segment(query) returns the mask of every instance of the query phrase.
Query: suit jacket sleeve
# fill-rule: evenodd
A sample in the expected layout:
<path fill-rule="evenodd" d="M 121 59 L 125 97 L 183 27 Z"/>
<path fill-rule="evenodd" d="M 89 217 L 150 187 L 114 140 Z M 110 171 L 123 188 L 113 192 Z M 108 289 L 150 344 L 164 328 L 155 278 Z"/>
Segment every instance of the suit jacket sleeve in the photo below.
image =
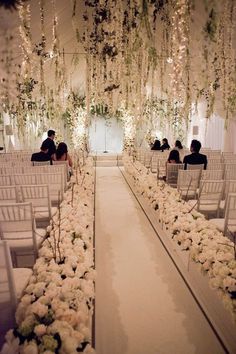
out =
<path fill-rule="evenodd" d="M 185 171 L 187 168 L 187 156 L 184 156 L 183 162 L 184 166 Z"/>
<path fill-rule="evenodd" d="M 207 156 L 205 155 L 204 168 L 205 171 L 207 167 Z"/>

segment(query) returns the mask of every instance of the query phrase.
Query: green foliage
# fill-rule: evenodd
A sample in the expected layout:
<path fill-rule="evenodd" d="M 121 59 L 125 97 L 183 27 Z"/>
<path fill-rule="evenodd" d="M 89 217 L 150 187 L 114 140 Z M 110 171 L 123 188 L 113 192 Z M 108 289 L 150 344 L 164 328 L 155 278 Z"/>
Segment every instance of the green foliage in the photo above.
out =
<path fill-rule="evenodd" d="M 216 37 L 217 27 L 217 18 L 216 13 L 213 7 L 210 12 L 206 23 L 203 29 L 204 31 L 205 37 L 210 39 L 212 41 L 216 41 Z"/>

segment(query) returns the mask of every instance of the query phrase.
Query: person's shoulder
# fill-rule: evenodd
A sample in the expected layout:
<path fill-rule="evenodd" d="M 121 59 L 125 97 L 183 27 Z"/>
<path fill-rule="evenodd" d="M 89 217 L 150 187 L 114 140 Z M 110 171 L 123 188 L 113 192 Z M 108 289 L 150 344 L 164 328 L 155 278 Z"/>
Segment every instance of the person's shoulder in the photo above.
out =
<path fill-rule="evenodd" d="M 207 159 L 207 155 L 203 154 L 200 153 L 199 155 L 203 158 Z"/>
<path fill-rule="evenodd" d="M 191 157 L 191 154 L 187 154 L 189 155 L 185 155 L 183 161 L 184 161 L 190 158 L 188 157 Z"/>

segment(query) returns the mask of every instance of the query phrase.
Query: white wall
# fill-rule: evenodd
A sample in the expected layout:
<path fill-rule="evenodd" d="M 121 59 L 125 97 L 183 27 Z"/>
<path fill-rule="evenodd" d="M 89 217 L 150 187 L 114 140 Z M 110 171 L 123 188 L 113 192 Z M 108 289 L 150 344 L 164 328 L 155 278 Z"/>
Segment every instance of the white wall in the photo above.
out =
<path fill-rule="evenodd" d="M 91 123 L 89 130 L 89 146 L 91 152 L 104 152 L 105 150 L 112 153 L 118 153 L 122 151 L 123 143 L 123 129 L 121 123 L 115 118 L 111 118 L 107 121 L 101 117 L 93 117 Z"/>

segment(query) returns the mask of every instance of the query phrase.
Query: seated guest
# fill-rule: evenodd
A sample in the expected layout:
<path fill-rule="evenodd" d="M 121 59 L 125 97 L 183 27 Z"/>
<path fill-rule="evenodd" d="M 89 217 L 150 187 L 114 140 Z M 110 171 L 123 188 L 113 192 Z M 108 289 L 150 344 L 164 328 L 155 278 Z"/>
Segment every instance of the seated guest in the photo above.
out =
<path fill-rule="evenodd" d="M 178 140 L 177 139 L 175 143 L 175 147 L 178 151 L 179 150 L 183 149 L 182 143 Z"/>
<path fill-rule="evenodd" d="M 161 145 L 160 140 L 156 139 L 152 147 L 151 146 L 151 150 L 160 150 Z"/>
<path fill-rule="evenodd" d="M 207 165 L 207 156 L 203 154 L 200 154 L 199 152 L 201 148 L 201 144 L 200 141 L 196 140 L 192 140 L 190 147 L 191 154 L 185 156 L 183 160 L 184 165 L 185 163 L 184 169 L 187 169 L 187 164 L 194 164 L 192 165 L 199 164 L 204 164 L 204 169 L 206 169 Z"/>
<path fill-rule="evenodd" d="M 31 161 L 35 161 L 39 162 L 46 161 L 50 161 L 50 158 L 48 154 L 48 147 L 46 142 L 44 141 L 42 144 L 40 149 L 41 151 L 37 153 L 33 153 L 31 157 Z"/>
<path fill-rule="evenodd" d="M 66 144 L 64 142 L 60 142 L 58 146 L 56 152 L 53 156 L 53 160 L 58 161 L 68 161 L 69 166 L 72 167 L 72 162 L 71 158 L 68 153 L 68 149 Z"/>
<path fill-rule="evenodd" d="M 166 161 L 169 163 L 178 164 L 182 163 L 180 159 L 179 151 L 174 149 L 175 150 L 171 150 L 169 154 L 168 160 Z"/>
<path fill-rule="evenodd" d="M 162 139 L 162 144 L 160 148 L 162 151 L 167 150 L 171 149 L 170 148 L 169 143 L 168 145 L 168 140 L 165 138 Z"/>
<path fill-rule="evenodd" d="M 48 130 L 47 134 L 48 136 L 46 140 L 45 139 L 43 143 L 45 143 L 48 149 L 48 153 L 49 159 L 51 159 L 53 154 L 56 152 L 56 146 L 54 142 L 55 135 L 55 131 L 53 130 Z"/>

